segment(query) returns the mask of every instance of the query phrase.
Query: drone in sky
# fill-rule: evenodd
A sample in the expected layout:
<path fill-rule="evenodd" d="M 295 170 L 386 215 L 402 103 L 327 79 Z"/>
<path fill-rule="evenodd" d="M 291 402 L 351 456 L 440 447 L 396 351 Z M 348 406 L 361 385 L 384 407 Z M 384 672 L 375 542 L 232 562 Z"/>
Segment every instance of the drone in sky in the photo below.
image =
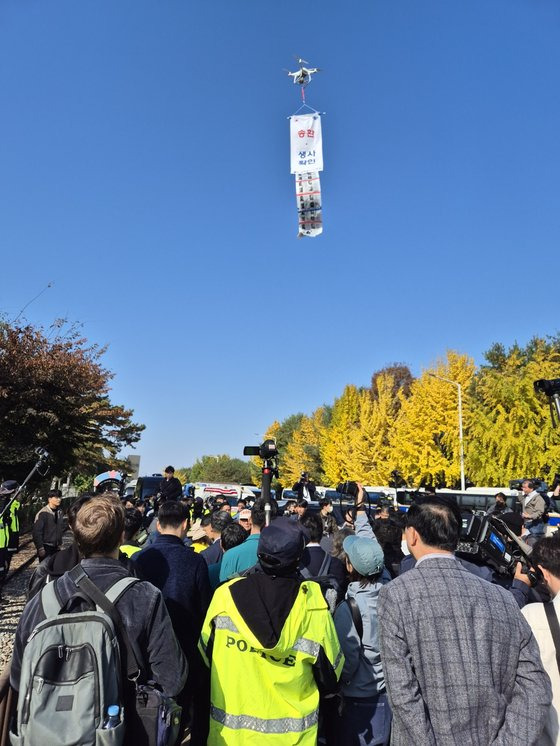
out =
<path fill-rule="evenodd" d="M 293 78 L 293 83 L 298 85 L 305 86 L 311 81 L 313 74 L 320 72 L 320 68 L 310 68 L 303 66 L 309 64 L 306 60 L 296 57 L 296 60 L 300 67 L 297 71 L 293 72 L 286 70 L 288 75 Z"/>

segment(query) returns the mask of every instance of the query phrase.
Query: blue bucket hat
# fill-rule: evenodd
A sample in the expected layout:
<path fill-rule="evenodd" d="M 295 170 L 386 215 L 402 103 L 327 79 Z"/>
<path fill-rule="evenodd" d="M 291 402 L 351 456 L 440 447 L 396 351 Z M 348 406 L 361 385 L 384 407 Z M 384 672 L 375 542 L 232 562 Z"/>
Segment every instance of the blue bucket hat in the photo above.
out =
<path fill-rule="evenodd" d="M 377 574 L 384 568 L 384 555 L 381 547 L 376 540 L 369 538 L 353 535 L 345 538 L 343 544 L 343 548 L 348 557 L 349 561 L 359 574 L 366 577 Z"/>

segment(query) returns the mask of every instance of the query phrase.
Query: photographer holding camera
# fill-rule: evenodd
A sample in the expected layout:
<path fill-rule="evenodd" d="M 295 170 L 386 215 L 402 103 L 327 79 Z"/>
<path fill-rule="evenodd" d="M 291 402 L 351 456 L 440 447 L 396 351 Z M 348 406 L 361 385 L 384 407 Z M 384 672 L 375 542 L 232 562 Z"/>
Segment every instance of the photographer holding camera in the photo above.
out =
<path fill-rule="evenodd" d="M 316 488 L 315 483 L 310 480 L 308 472 L 304 471 L 301 474 L 300 480 L 293 485 L 293 491 L 297 493 L 299 498 L 309 501 L 315 499 Z"/>

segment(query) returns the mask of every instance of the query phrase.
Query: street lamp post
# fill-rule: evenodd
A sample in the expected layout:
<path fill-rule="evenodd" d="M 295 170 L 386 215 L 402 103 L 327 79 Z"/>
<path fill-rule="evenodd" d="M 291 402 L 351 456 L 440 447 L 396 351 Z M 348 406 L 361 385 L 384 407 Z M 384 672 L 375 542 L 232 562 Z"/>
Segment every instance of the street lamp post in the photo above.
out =
<path fill-rule="evenodd" d="M 464 492 L 466 488 L 465 483 L 464 460 L 463 433 L 462 402 L 462 385 L 456 381 L 431 373 L 429 373 L 430 376 L 449 383 L 456 386 L 458 391 L 458 408 L 459 430 L 460 469 L 461 489 Z"/>

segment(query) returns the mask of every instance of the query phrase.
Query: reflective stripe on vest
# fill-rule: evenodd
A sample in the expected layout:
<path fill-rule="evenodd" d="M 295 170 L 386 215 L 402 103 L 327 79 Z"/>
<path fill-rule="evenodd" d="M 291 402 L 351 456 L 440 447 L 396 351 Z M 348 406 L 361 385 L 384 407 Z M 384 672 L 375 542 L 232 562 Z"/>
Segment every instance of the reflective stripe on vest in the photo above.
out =
<path fill-rule="evenodd" d="M 265 734 L 275 734 L 300 733 L 318 724 L 318 712 L 317 710 L 302 718 L 272 718 L 268 719 L 245 715 L 237 715 L 229 714 L 211 704 L 211 715 L 212 719 L 232 730 L 246 729 Z"/>
<path fill-rule="evenodd" d="M 320 648 L 320 644 L 314 641 L 304 638 L 299 638 L 293 646 L 292 649 L 301 652 L 306 653 L 315 657 L 319 656 Z"/>
<path fill-rule="evenodd" d="M 214 618 L 213 622 L 216 629 L 226 629 L 235 633 L 239 632 L 238 628 L 230 617 L 226 615 L 219 615 Z"/>

